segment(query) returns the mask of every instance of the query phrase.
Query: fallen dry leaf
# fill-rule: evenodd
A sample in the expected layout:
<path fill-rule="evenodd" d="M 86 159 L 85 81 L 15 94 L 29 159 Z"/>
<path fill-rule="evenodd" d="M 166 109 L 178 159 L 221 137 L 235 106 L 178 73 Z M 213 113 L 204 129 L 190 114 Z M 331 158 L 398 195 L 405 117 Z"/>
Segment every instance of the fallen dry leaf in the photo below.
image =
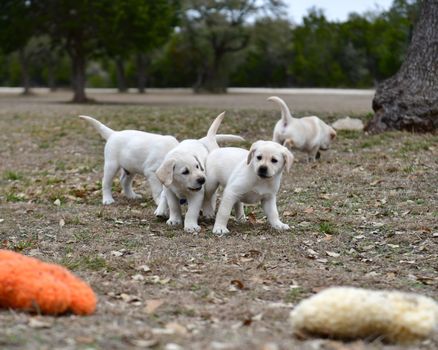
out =
<path fill-rule="evenodd" d="M 136 275 L 131 276 L 132 279 L 136 281 L 144 281 L 145 279 L 143 275 L 139 274 L 134 274 Z"/>
<path fill-rule="evenodd" d="M 341 255 L 338 253 L 330 251 L 326 251 L 326 254 L 331 257 L 338 257 Z"/>
<path fill-rule="evenodd" d="M 146 305 L 144 309 L 144 311 L 148 314 L 153 314 L 160 306 L 164 304 L 165 301 L 162 299 L 148 299 L 150 300 L 146 300 Z"/>
<path fill-rule="evenodd" d="M 120 251 L 111 251 L 111 255 L 116 256 L 114 257 L 119 257 L 123 256 L 124 253 Z"/>
<path fill-rule="evenodd" d="M 65 225 L 65 220 L 61 218 L 59 222 L 60 229 L 61 227 L 62 229 Z"/>
<path fill-rule="evenodd" d="M 124 302 L 129 303 L 133 303 L 140 302 L 141 300 L 138 296 L 126 294 L 127 293 L 122 293 L 117 297 L 123 300 Z"/>
<path fill-rule="evenodd" d="M 46 328 L 50 328 L 53 326 L 53 322 L 52 322 L 48 320 L 42 319 L 38 317 L 34 317 L 30 319 L 28 324 L 31 328 L 40 329 Z"/>
<path fill-rule="evenodd" d="M 135 269 L 145 272 L 150 272 L 151 270 L 149 266 L 147 265 L 142 265 L 140 266 L 139 266 Z"/>
<path fill-rule="evenodd" d="M 244 283 L 243 285 L 242 281 L 237 280 L 233 280 L 229 283 L 231 284 L 229 289 L 232 293 L 233 292 L 240 289 L 241 290 L 245 288 Z"/>
<path fill-rule="evenodd" d="M 304 208 L 304 212 L 309 214 L 314 212 L 314 208 L 310 207 L 309 207 L 305 209 Z"/>
<path fill-rule="evenodd" d="M 249 223 L 253 225 L 255 225 L 257 222 L 256 215 L 252 212 L 248 214 L 247 217 Z"/>
<path fill-rule="evenodd" d="M 188 335 L 188 331 L 187 328 L 186 328 L 180 324 L 175 322 L 170 322 L 165 325 L 165 328 L 173 331 L 173 333 L 183 336 L 187 336 Z"/>

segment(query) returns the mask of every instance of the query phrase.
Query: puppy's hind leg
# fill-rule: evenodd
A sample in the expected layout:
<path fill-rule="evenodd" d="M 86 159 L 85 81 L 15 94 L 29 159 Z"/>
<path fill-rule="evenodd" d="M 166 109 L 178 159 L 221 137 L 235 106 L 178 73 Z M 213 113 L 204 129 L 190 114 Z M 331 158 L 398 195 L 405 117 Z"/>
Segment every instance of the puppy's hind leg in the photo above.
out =
<path fill-rule="evenodd" d="M 236 221 L 241 222 L 245 222 L 246 220 L 246 218 L 244 210 L 244 206 L 242 202 L 239 201 L 235 203 L 233 209 L 234 207 L 234 212 Z"/>
<path fill-rule="evenodd" d="M 133 174 L 122 168 L 121 173 L 120 179 L 122 187 L 122 191 L 126 197 L 132 199 L 141 198 L 141 195 L 135 193 L 132 188 L 132 184 L 134 176 Z"/>
<path fill-rule="evenodd" d="M 169 217 L 169 208 L 167 203 L 167 199 L 165 193 L 165 191 L 163 190 L 160 195 L 159 203 L 156 210 L 155 209 L 154 215 L 158 217 L 167 218 Z"/>
<path fill-rule="evenodd" d="M 318 155 L 319 151 L 319 146 L 314 146 L 308 153 L 308 162 L 313 162 L 317 160 L 315 159 L 319 159 Z"/>
<path fill-rule="evenodd" d="M 146 176 L 149 183 L 153 198 L 155 203 L 158 205 L 160 204 L 160 197 L 163 190 L 163 187 L 161 183 L 155 174 L 156 173 L 146 173 L 145 176 Z"/>
<path fill-rule="evenodd" d="M 203 216 L 208 219 L 214 219 L 215 215 L 216 204 L 217 192 L 218 183 L 214 183 L 210 182 L 207 178 L 207 182 L 205 186 L 205 191 L 203 204 L 202 211 Z"/>
<path fill-rule="evenodd" d="M 102 201 L 104 205 L 112 204 L 114 201 L 111 191 L 112 189 L 112 185 L 113 179 L 119 169 L 119 165 L 115 162 L 105 162 L 104 167 L 104 174 L 102 182 L 103 201 L 102 199 Z"/>

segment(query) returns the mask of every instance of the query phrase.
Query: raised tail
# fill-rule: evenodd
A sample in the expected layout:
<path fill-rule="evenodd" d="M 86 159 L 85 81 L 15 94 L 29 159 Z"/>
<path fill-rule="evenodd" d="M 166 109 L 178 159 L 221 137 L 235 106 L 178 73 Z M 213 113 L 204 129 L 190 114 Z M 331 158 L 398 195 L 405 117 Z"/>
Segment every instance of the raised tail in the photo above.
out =
<path fill-rule="evenodd" d="M 214 149 L 219 148 L 216 137 L 217 136 L 216 134 L 223 119 L 225 114 L 225 112 L 223 112 L 219 115 L 218 115 L 211 125 L 207 133 L 206 137 L 200 139 L 199 141 L 203 143 L 208 149 L 210 152 Z"/>
<path fill-rule="evenodd" d="M 284 101 L 280 98 L 276 96 L 272 96 L 267 99 L 269 101 L 275 102 L 276 103 L 280 106 L 281 110 L 281 118 L 284 124 L 287 125 L 291 123 L 293 119 L 290 113 L 290 111 L 288 107 Z"/>
<path fill-rule="evenodd" d="M 97 120 L 93 118 L 88 116 L 80 115 L 79 118 L 83 119 L 89 122 L 99 133 L 106 141 L 111 135 L 114 131 Z"/>

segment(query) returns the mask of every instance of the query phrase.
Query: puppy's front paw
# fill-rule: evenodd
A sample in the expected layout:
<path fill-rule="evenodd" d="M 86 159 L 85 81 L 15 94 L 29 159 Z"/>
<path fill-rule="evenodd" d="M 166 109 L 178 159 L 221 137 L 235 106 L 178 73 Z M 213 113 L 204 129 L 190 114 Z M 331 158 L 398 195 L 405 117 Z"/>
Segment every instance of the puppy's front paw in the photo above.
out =
<path fill-rule="evenodd" d="M 109 205 L 115 202 L 113 198 L 104 198 L 102 202 L 104 206 L 105 205 Z"/>
<path fill-rule="evenodd" d="M 125 196 L 130 199 L 139 199 L 143 197 L 139 194 L 132 192 L 130 193 L 125 193 Z"/>
<path fill-rule="evenodd" d="M 202 214 L 206 219 L 210 220 L 215 218 L 215 214 L 214 210 L 211 209 L 207 209 L 203 208 L 202 210 Z"/>
<path fill-rule="evenodd" d="M 290 229 L 289 225 L 285 224 L 281 222 L 279 222 L 274 224 L 273 223 L 272 227 L 277 230 L 283 231 L 284 230 L 288 230 Z"/>
<path fill-rule="evenodd" d="M 182 224 L 182 220 L 179 218 L 169 218 L 166 222 L 167 225 L 171 226 L 175 226 L 180 225 Z"/>
<path fill-rule="evenodd" d="M 245 215 L 241 215 L 243 216 L 236 217 L 236 221 L 239 222 L 243 223 L 247 221 L 247 219 Z"/>
<path fill-rule="evenodd" d="M 224 235 L 229 233 L 229 230 L 224 226 L 215 226 L 213 229 L 213 233 L 217 235 Z"/>
<path fill-rule="evenodd" d="M 154 211 L 154 215 L 157 217 L 164 218 L 168 218 L 169 216 L 169 211 L 165 209 L 164 210 L 160 208 L 158 208 Z"/>
<path fill-rule="evenodd" d="M 201 228 L 200 226 L 196 224 L 191 224 L 193 225 L 188 225 L 184 227 L 184 231 L 190 233 L 195 233 L 200 232 Z"/>

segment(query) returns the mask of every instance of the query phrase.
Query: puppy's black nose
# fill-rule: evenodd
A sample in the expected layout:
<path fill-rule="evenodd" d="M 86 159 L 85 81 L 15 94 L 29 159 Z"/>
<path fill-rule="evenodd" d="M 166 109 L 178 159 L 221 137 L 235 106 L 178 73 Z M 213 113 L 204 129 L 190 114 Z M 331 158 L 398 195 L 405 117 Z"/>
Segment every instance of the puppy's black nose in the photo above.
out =
<path fill-rule="evenodd" d="M 266 174 L 268 169 L 267 166 L 260 166 L 258 170 L 259 173 L 262 174 Z"/>
<path fill-rule="evenodd" d="M 201 177 L 197 179 L 197 183 L 199 183 L 201 185 L 205 183 L 205 177 Z"/>

